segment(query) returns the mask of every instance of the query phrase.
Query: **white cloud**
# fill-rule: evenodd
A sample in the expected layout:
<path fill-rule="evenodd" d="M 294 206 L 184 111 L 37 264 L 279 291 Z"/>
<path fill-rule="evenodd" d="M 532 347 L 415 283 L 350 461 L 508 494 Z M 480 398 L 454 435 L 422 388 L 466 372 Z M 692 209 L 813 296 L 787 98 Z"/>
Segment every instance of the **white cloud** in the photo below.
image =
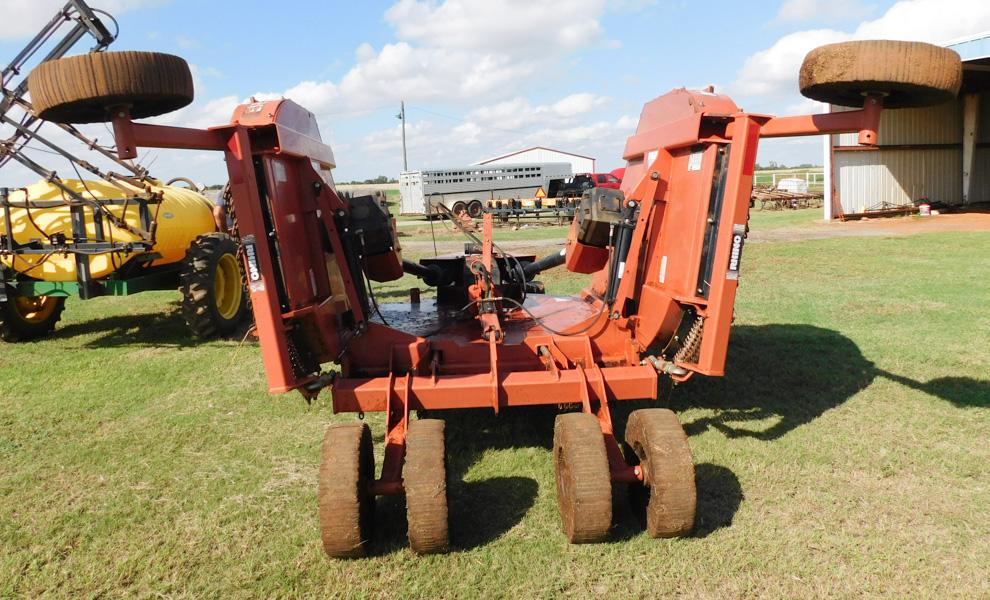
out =
<path fill-rule="evenodd" d="M 0 20 L 0 40 L 16 40 L 30 37 L 37 33 L 44 24 L 54 17 L 65 4 L 65 0 L 4 0 L 3 5 L 4 18 Z M 97 7 L 114 15 L 135 9 L 165 3 L 169 0 L 100 0 Z M 112 27 L 111 23 L 106 23 L 108 27 Z"/>
<path fill-rule="evenodd" d="M 436 122 L 431 114 L 421 120 L 413 109 L 406 130 L 411 165 L 415 168 L 434 168 L 455 164 L 461 164 L 535 145 L 555 147 L 599 157 L 603 160 L 603 166 L 619 163 L 622 146 L 639 120 L 628 115 L 615 119 L 587 119 L 610 100 L 591 94 L 574 94 L 549 103 L 535 105 L 522 96 L 480 107 L 472 111 L 459 123 Z M 390 165 L 401 152 L 401 134 L 398 124 L 366 135 L 359 146 L 366 154 L 360 158 Z M 340 155 L 341 168 L 350 170 L 356 167 L 349 162 L 358 158 Z"/>
<path fill-rule="evenodd" d="M 401 0 L 386 11 L 385 18 L 394 28 L 398 37 L 426 48 L 443 48 L 456 51 L 472 51 L 484 54 L 493 53 L 529 59 L 533 54 L 567 53 L 599 40 L 603 30 L 597 19 L 606 6 L 605 0 L 569 0 L 565 10 L 559 4 L 526 0 L 447 0 L 441 3 L 415 0 Z"/>
<path fill-rule="evenodd" d="M 990 29 L 990 3 L 985 0 L 900 0 L 877 19 L 863 22 L 853 31 L 822 29 L 796 32 L 782 37 L 770 47 L 748 57 L 739 72 L 732 90 L 745 95 L 758 95 L 775 97 L 782 102 L 793 102 L 798 89 L 797 80 L 800 65 L 808 51 L 822 44 L 858 39 L 880 39 L 913 40 L 937 43 Z"/>
<path fill-rule="evenodd" d="M 607 46 L 599 19 L 611 5 L 605 0 L 570 0 L 565 11 L 558 5 L 528 0 L 448 0 L 442 1 L 400 0 L 385 12 L 385 19 L 394 29 L 397 40 L 377 48 L 365 43 L 356 48 L 354 66 L 338 81 L 305 81 L 283 92 L 263 92 L 260 97 L 291 97 L 318 114 L 341 114 L 390 106 L 403 99 L 411 102 L 429 100 L 460 101 L 510 97 L 539 77 L 543 77 L 569 55 L 596 45 Z"/>
<path fill-rule="evenodd" d="M 786 0 L 779 10 L 776 19 L 780 22 L 793 22 L 808 21 L 825 22 L 852 21 L 864 18 L 874 10 L 874 5 L 863 4 L 860 0 Z"/>

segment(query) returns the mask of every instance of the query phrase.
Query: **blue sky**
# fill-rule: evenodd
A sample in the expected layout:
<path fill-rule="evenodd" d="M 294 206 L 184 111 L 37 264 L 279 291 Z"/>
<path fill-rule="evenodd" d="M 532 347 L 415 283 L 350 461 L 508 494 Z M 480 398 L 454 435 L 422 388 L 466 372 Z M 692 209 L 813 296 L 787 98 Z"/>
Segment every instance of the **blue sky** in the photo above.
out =
<path fill-rule="evenodd" d="M 866 37 L 921 39 L 938 42 L 990 29 L 990 3 L 983 0 L 771 0 L 749 2 L 660 0 L 572 0 L 557 2 L 506 0 L 400 0 L 393 2 L 336 2 L 293 0 L 278 3 L 243 0 L 236 3 L 200 0 L 90 0 L 116 14 L 122 31 L 114 49 L 154 50 L 182 55 L 193 65 L 197 86 L 197 103 L 160 121 L 195 126 L 219 125 L 228 119 L 234 105 L 250 97 L 291 97 L 317 113 L 323 133 L 337 154 L 337 180 L 364 179 L 381 174 L 395 176 L 401 168 L 397 114 L 400 99 L 407 100 L 410 168 L 428 168 L 466 163 L 533 145 L 546 145 L 597 157 L 602 168 L 619 167 L 621 147 L 635 126 L 642 103 L 675 87 L 715 85 L 748 111 L 778 114 L 818 109 L 797 94 L 796 71 L 805 52 L 820 43 Z M 61 0 L 5 0 L 4 22 L 0 24 L 0 50 L 6 60 L 16 52 L 40 22 L 53 14 Z M 187 175 L 211 184 L 223 180 L 223 165 L 218 156 L 152 150 L 143 157 L 160 177 Z M 759 160 L 791 163 L 821 162 L 821 141 L 807 139 L 765 142 Z M 15 171 L 0 174 L 2 183 L 27 176 Z"/>

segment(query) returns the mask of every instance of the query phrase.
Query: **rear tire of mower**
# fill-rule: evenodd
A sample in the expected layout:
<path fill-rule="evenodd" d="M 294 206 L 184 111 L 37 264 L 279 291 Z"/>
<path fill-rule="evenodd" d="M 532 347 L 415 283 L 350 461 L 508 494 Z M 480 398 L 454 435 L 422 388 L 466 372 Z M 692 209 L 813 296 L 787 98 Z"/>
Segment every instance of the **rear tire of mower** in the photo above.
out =
<path fill-rule="evenodd" d="M 570 543 L 597 543 L 607 539 L 612 522 L 612 491 L 611 478 L 604 439 L 597 417 L 588 413 L 568 413 L 557 416 L 554 429 L 553 453 L 556 477 L 557 499 L 563 530 Z"/>
<path fill-rule="evenodd" d="M 802 94 L 811 99 L 843 106 L 863 107 L 865 94 L 876 93 L 884 95 L 884 108 L 905 108 L 937 105 L 955 98 L 962 84 L 962 68 L 959 55 L 953 50 L 925 43 L 885 40 L 866 40 L 823 45 L 807 53 L 800 70 L 800 89 Z"/>
<path fill-rule="evenodd" d="M 246 315 L 248 294 L 243 286 L 238 244 L 232 236 L 222 233 L 214 233 L 201 236 L 195 240 L 188 250 L 180 272 L 180 291 L 183 297 L 181 311 L 190 330 L 198 337 L 205 338 L 230 335 L 236 330 Z M 231 280 L 236 277 L 236 288 Z"/>
<path fill-rule="evenodd" d="M 449 531 L 445 437 L 445 421 L 436 419 L 422 419 L 410 422 L 406 438 L 406 454 L 403 475 L 407 508 L 408 534 L 411 549 L 418 554 L 431 554 L 444 553 L 449 550 Z"/>
<path fill-rule="evenodd" d="M 112 120 L 109 108 L 128 107 L 132 119 L 152 117 L 172 112 L 190 104 L 194 98 L 194 87 L 190 68 L 184 59 L 172 55 L 150 52 L 123 51 L 91 53 L 48 61 L 37 66 L 28 77 L 28 86 L 35 115 L 45 120 L 61 123 L 88 123 L 107 122 Z"/>
<path fill-rule="evenodd" d="M 29 341 L 44 337 L 52 332 L 61 318 L 65 305 L 65 297 L 42 296 L 29 299 L 8 295 L 8 301 L 0 303 L 0 340 L 10 343 Z M 36 308 L 26 308 L 22 305 L 24 300 L 34 303 L 41 303 Z"/>
<path fill-rule="evenodd" d="M 328 428 L 323 441 L 318 487 L 319 520 L 324 551 L 329 557 L 343 559 L 365 557 L 372 533 L 374 512 L 374 500 L 369 487 L 374 477 L 374 463 L 372 439 L 370 429 L 365 423 L 334 424 Z"/>
<path fill-rule="evenodd" d="M 632 412 L 627 422 L 625 440 L 635 454 L 644 475 L 644 483 L 648 490 L 644 490 L 642 484 L 630 486 L 631 498 L 649 497 L 646 509 L 647 531 L 652 538 L 666 538 L 687 536 L 693 530 L 696 507 L 696 488 L 693 458 L 685 432 L 675 414 L 667 409 L 640 409 Z"/>

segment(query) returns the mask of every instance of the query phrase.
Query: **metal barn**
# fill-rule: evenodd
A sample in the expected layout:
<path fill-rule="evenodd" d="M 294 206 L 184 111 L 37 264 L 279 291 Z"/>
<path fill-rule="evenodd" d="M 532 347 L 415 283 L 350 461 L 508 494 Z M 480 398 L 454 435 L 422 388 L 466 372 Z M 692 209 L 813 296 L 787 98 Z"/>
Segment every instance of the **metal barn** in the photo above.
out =
<path fill-rule="evenodd" d="M 478 162 L 477 165 L 499 165 L 523 163 L 554 163 L 565 162 L 569 163 L 573 174 L 596 172 L 594 158 L 539 146 L 495 157 Z"/>
<path fill-rule="evenodd" d="M 910 205 L 922 200 L 955 205 L 990 202 L 990 95 L 983 92 L 990 89 L 990 31 L 979 35 L 943 44 L 961 54 L 964 66 L 964 84 L 958 99 L 937 107 L 883 111 L 877 148 L 864 148 L 856 143 L 856 134 L 828 136 L 825 146 L 825 219 L 831 219 L 864 212 Z M 833 107 L 834 111 L 848 109 Z"/>

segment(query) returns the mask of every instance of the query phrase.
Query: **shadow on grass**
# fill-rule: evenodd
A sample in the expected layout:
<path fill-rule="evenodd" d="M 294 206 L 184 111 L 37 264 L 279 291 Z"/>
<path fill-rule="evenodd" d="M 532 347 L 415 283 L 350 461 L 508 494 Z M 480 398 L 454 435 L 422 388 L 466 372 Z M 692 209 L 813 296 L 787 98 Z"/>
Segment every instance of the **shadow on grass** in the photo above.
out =
<path fill-rule="evenodd" d="M 695 464 L 695 480 L 697 492 L 695 523 L 691 537 L 701 539 L 720 529 L 730 527 L 744 497 L 740 482 L 732 470 L 726 467 L 710 463 Z M 614 522 L 611 540 L 616 541 L 624 541 L 642 534 L 646 527 L 646 508 L 649 498 L 649 492 L 644 488 L 625 485 L 615 485 L 613 492 L 613 515 Z"/>
<path fill-rule="evenodd" d="M 898 375 L 880 371 L 879 374 L 895 382 L 945 400 L 959 407 L 966 408 L 990 408 L 990 381 L 980 380 L 964 377 L 947 377 L 937 378 L 923 383 Z"/>
<path fill-rule="evenodd" d="M 841 404 L 871 384 L 880 373 L 852 340 L 832 330 L 806 325 L 762 325 L 734 327 L 725 376 L 720 378 L 696 377 L 670 394 L 670 407 L 676 411 L 694 408 L 706 408 L 715 414 L 684 423 L 687 433 L 692 436 L 712 427 L 730 438 L 747 437 L 770 441 L 814 420 L 828 410 Z"/>
<path fill-rule="evenodd" d="M 448 480 L 449 525 L 453 550 L 470 550 L 493 542 L 517 525 L 533 505 L 538 493 L 538 483 L 532 478 L 520 476 L 497 476 L 481 480 L 465 481 L 465 477 L 486 451 L 535 447 L 547 449 L 551 448 L 555 407 L 534 407 L 507 411 L 498 417 L 490 410 L 463 410 L 438 413 L 419 411 L 418 418 L 441 418 L 445 421 Z M 379 498 L 376 507 L 376 528 L 374 553 L 379 556 L 407 548 L 405 503 L 402 496 Z"/>
<path fill-rule="evenodd" d="M 92 348 L 145 347 L 185 348 L 205 343 L 190 331 L 178 310 L 169 310 L 165 312 L 154 312 L 98 318 L 72 324 L 56 329 L 48 339 L 68 340 L 77 336 L 97 336 L 83 343 L 83 347 Z M 250 326 L 250 318 L 230 336 L 229 340 L 241 341 Z"/>

